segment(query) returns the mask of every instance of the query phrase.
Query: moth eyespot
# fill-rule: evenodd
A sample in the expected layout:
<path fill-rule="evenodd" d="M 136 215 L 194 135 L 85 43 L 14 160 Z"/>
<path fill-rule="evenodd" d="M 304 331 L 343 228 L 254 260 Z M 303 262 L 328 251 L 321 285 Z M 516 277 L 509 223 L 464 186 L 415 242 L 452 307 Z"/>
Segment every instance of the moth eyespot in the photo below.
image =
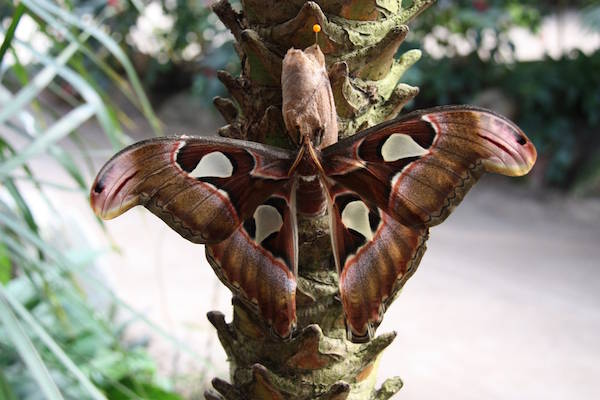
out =
<path fill-rule="evenodd" d="M 517 143 L 521 145 L 525 145 L 527 143 L 527 139 L 522 135 L 518 134 L 516 136 Z"/>
<path fill-rule="evenodd" d="M 99 194 L 103 191 L 104 187 L 104 183 L 102 181 L 98 181 L 94 188 L 94 193 Z"/>

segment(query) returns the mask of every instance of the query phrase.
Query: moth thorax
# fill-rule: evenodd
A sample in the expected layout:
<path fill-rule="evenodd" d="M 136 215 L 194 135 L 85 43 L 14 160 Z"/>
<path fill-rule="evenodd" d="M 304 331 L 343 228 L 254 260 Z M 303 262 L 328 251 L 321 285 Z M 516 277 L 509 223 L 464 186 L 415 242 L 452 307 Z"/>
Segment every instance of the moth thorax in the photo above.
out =
<path fill-rule="evenodd" d="M 303 176 L 305 175 L 299 175 L 297 189 L 297 209 L 300 214 L 311 217 L 323 215 L 326 211 L 327 205 L 323 187 L 319 178 L 315 175 Z"/>
<path fill-rule="evenodd" d="M 315 45 L 303 50 L 289 49 L 283 61 L 282 76 L 282 94 L 283 104 L 282 109 L 284 121 L 288 132 L 293 140 L 299 145 L 302 141 L 302 136 L 308 136 L 316 147 L 322 148 L 337 142 L 337 116 L 330 84 L 325 64 L 325 58 L 319 47 Z"/>

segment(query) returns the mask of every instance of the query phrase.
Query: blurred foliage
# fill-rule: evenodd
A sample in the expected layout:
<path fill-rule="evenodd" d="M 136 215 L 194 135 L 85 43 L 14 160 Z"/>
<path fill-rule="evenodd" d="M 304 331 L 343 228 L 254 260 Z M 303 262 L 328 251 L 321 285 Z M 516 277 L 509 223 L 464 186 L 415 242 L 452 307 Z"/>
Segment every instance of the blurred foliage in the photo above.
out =
<path fill-rule="evenodd" d="M 190 89 L 209 105 L 215 95 L 224 95 L 225 89 L 216 78 L 217 70 L 224 69 L 236 75 L 239 69 L 239 62 L 229 33 L 210 8 L 210 1 L 166 0 L 72 0 L 64 3 L 72 10 L 74 16 L 86 21 L 92 16 L 103 15 L 101 27 L 131 60 L 137 72 L 155 103 L 162 101 L 178 91 Z M 87 45 L 90 50 L 98 53 L 105 63 L 105 67 L 114 68 L 116 72 L 123 72 L 121 62 L 108 52 L 101 42 L 91 40 Z M 100 86 L 107 84 L 105 73 L 89 59 L 83 59 L 80 70 L 89 72 Z M 13 7 L 9 4 L 0 4 L 0 18 L 12 16 Z M 44 28 L 51 34 L 55 31 L 52 26 Z M 55 44 L 61 46 L 60 38 Z M 235 5 L 240 2 L 235 0 L 231 3 Z M 46 25 L 42 19 L 41 24 Z"/>
<path fill-rule="evenodd" d="M 225 94 L 225 89 L 216 78 L 216 71 L 223 69 L 235 74 L 239 71 L 239 61 L 235 53 L 230 33 L 211 10 L 209 1 L 167 0 L 142 1 L 112 0 L 115 14 L 106 20 L 112 36 L 120 41 L 121 45 L 133 60 L 146 85 L 158 101 L 174 93 L 189 88 L 209 105 L 213 97 Z M 82 4 L 98 3 L 93 0 L 77 0 Z M 145 46 L 140 41 L 149 41 L 151 46 Z M 240 1 L 231 1 L 234 5 Z"/>
<path fill-rule="evenodd" d="M 545 1 L 523 0 L 437 0 L 434 6 L 416 19 L 411 27 L 413 32 L 417 32 L 421 36 L 427 34 L 436 26 L 442 26 L 455 33 L 466 33 L 470 30 L 492 29 L 498 32 L 504 32 L 515 26 L 526 27 L 535 31 L 538 27 L 544 16 L 556 13 L 566 9 L 581 9 L 585 7 L 590 7 L 594 8 L 598 6 L 598 0 L 575 0 Z"/>
<path fill-rule="evenodd" d="M 114 15 L 111 6 L 98 7 L 93 11 L 66 3 L 61 6 L 46 0 L 20 0 L 17 5 L 1 3 L 0 57 L 0 399 L 179 399 L 168 383 L 158 376 L 155 363 L 146 352 L 144 342 L 132 343 L 125 340 L 124 332 L 131 320 L 147 321 L 115 296 L 94 267 L 97 256 L 109 250 L 89 247 L 71 214 L 47 192 L 56 190 L 80 193 L 82 201 L 87 201 L 89 182 L 82 166 L 93 157 L 81 125 L 92 118 L 99 126 L 116 149 L 131 141 L 123 132 L 122 126 L 132 123 L 121 110 L 125 98 L 145 116 L 149 125 L 159 132 L 160 127 L 132 64 L 115 41 L 108 35 L 102 21 Z M 49 177 L 41 178 L 32 164 L 40 156 L 46 157 L 44 164 L 48 170 L 60 170 L 68 178 L 59 182 L 46 181 Z M 19 37 L 18 26 L 29 27 L 29 37 Z M 153 331 L 174 341 L 170 336 L 148 322 Z M 118 92 L 123 98 L 120 103 L 113 102 Z"/>
<path fill-rule="evenodd" d="M 547 185 L 584 192 L 596 192 L 600 186 L 600 116 L 600 68 L 600 51 L 588 56 L 576 50 L 557 59 L 546 56 L 543 60 L 531 62 L 515 62 L 513 45 L 507 32 L 514 27 L 522 27 L 536 33 L 544 16 L 557 14 L 566 10 L 580 10 L 587 29 L 597 29 L 600 25 L 600 4 L 593 0 L 571 1 L 508 1 L 476 0 L 448 1 L 439 0 L 435 6 L 415 21 L 408 46 L 421 47 L 425 36 L 432 33 L 442 53 L 435 56 L 425 53 L 421 61 L 407 73 L 409 82 L 422 88 L 412 107 L 421 108 L 443 104 L 479 102 L 492 88 L 497 102 L 483 104 L 493 108 L 505 102 L 510 115 L 534 141 L 538 149 L 539 159 L 536 169 L 543 182 Z M 458 35 L 469 43 L 469 51 L 459 49 L 459 41 L 453 40 L 453 35 Z"/>
<path fill-rule="evenodd" d="M 593 2 L 589 2 L 592 3 L 582 9 L 583 18 L 583 22 L 584 26 L 591 30 L 593 32 L 600 32 L 600 4 L 597 0 Z"/>

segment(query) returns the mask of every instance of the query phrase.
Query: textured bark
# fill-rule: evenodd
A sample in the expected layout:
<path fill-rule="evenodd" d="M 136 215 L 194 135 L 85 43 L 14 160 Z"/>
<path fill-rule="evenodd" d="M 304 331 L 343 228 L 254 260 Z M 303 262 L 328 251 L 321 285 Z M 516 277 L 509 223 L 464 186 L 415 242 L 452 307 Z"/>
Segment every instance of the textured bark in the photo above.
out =
<path fill-rule="evenodd" d="M 339 119 L 340 138 L 396 116 L 403 106 L 418 93 L 418 88 L 399 83 L 404 72 L 420 58 L 419 50 L 411 50 L 396 58 L 396 52 L 408 32 L 407 23 L 432 4 L 434 0 L 414 0 L 409 8 L 401 8 L 401 0 L 322 0 L 317 2 L 261 0 L 242 0 L 243 12 L 237 12 L 224 0 L 213 5 L 214 11 L 233 34 L 242 64 L 242 76 L 235 78 L 222 71 L 218 76 L 230 92 L 231 99 L 215 98 L 215 105 L 228 124 L 218 131 L 223 136 L 256 141 L 289 148 L 293 147 L 285 128 L 281 112 L 281 71 L 283 57 L 289 47 L 304 49 L 316 41 L 311 26 L 318 22 L 323 28 L 317 40 L 325 55 Z M 365 345 L 347 341 L 342 307 L 338 297 L 338 277 L 333 263 L 326 217 L 311 219 L 299 218 L 300 257 L 297 295 L 298 333 L 286 342 L 275 338 L 263 322 L 239 300 L 233 298 L 234 318 L 227 324 L 222 313 L 210 312 L 208 318 L 215 327 L 230 362 L 230 383 L 217 379 L 213 380 L 214 390 L 206 393 L 206 399 L 240 400 L 245 399 L 305 399 L 340 400 L 345 399 L 378 400 L 389 399 L 403 387 L 400 378 L 388 379 L 379 390 L 374 387 L 380 353 L 395 339 L 395 333 L 383 333 Z"/>

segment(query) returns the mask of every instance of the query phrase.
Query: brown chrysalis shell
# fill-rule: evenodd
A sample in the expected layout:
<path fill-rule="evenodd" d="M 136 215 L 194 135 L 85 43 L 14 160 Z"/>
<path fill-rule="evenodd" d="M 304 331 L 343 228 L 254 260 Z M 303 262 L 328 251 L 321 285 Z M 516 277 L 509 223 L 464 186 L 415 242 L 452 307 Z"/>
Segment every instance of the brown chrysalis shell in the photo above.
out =
<path fill-rule="evenodd" d="M 296 144 L 300 144 L 303 136 L 308 136 L 316 147 L 323 148 L 336 142 L 338 137 L 337 115 L 323 53 L 316 44 L 303 50 L 289 49 L 283 61 L 282 76 L 282 94 L 283 102 L 282 113 L 287 130 L 292 139 Z"/>

